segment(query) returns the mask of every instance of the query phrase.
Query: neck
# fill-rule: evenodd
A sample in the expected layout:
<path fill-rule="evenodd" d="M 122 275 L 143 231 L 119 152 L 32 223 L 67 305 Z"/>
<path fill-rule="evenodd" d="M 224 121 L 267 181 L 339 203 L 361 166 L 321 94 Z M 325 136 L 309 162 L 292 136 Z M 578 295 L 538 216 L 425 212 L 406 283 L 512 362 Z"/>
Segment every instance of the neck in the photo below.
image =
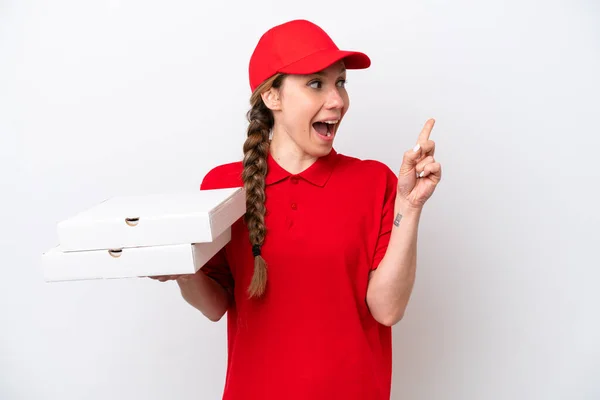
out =
<path fill-rule="evenodd" d="M 298 174 L 310 167 L 318 158 L 307 153 L 301 149 L 291 140 L 281 140 L 281 135 L 274 134 L 270 145 L 269 152 L 276 162 L 285 170 L 292 174 Z"/>

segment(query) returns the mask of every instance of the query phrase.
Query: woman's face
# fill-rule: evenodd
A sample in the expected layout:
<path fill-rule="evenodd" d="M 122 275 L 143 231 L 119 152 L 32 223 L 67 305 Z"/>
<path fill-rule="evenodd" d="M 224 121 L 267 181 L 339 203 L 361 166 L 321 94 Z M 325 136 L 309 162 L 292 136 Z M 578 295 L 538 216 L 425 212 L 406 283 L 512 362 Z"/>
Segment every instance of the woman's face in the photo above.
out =
<path fill-rule="evenodd" d="M 313 157 L 320 157 L 328 154 L 332 148 L 334 139 L 342 119 L 349 107 L 349 99 L 345 86 L 346 72 L 343 62 L 340 61 L 317 73 L 309 75 L 286 75 L 281 87 L 268 97 L 268 106 L 272 109 L 274 114 L 273 145 L 284 147 L 302 155 Z"/>

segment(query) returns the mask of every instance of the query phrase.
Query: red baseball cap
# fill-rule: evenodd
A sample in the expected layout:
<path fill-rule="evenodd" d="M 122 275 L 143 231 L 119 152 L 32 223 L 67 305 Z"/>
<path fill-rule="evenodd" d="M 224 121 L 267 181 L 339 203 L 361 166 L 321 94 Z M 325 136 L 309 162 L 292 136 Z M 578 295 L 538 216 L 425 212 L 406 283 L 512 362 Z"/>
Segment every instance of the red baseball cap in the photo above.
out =
<path fill-rule="evenodd" d="M 251 57 L 249 65 L 249 75 L 250 85 L 253 92 L 263 81 L 278 73 L 295 74 L 313 74 L 344 58 L 346 69 L 364 69 L 369 67 L 371 62 L 368 56 L 362 52 L 340 50 L 324 30 L 310 21 L 298 19 L 275 26 L 262 35 Z"/>

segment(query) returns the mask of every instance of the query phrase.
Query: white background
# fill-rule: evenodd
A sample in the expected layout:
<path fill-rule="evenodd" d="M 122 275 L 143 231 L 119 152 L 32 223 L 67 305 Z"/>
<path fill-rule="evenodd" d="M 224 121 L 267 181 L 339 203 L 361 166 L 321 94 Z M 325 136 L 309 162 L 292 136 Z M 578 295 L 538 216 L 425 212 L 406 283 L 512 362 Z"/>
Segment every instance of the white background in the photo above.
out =
<path fill-rule="evenodd" d="M 397 171 L 404 151 L 412 147 L 427 117 L 438 120 L 431 137 L 437 144 L 436 159 L 442 163 L 444 179 L 424 209 L 419 232 L 418 278 L 405 318 L 394 329 L 393 399 L 426 400 L 590 400 L 600 398 L 600 216 L 600 175 L 597 156 L 600 143 L 600 4 L 596 1 L 523 1 L 303 2 L 95 1 L 0 1 L 0 172 L 1 176 L 0 399 L 220 399 L 226 364 L 226 322 L 211 323 L 181 299 L 176 284 L 139 279 L 44 284 L 39 264 L 40 254 L 56 244 L 55 223 L 110 196 L 197 188 L 204 174 L 217 164 L 241 159 L 249 94 L 247 62 L 259 36 L 271 26 L 294 18 L 307 18 L 321 25 L 342 48 L 362 50 L 372 57 L 372 69 L 349 72 L 348 87 L 352 104 L 334 147 L 344 154 L 381 160 Z"/>

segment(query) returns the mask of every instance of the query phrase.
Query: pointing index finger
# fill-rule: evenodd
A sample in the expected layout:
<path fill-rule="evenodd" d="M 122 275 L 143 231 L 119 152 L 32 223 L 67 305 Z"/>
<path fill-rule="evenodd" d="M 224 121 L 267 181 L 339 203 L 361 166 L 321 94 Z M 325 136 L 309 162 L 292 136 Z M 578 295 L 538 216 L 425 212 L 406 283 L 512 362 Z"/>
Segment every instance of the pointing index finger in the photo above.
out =
<path fill-rule="evenodd" d="M 422 130 L 419 135 L 419 137 L 417 143 L 421 143 L 419 144 L 425 143 L 428 141 L 432 130 L 435 123 L 435 120 L 431 117 L 425 124 Z"/>

